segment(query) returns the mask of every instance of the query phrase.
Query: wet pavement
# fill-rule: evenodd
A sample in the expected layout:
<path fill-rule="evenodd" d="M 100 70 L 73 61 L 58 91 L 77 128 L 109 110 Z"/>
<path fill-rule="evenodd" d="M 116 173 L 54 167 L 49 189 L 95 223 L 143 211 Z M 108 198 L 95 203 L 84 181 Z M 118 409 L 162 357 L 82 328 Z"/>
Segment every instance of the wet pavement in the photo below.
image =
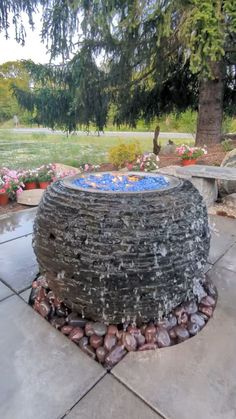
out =
<path fill-rule="evenodd" d="M 210 255 L 206 273 L 218 287 L 219 299 L 213 318 L 205 328 L 194 338 L 179 345 L 154 351 L 130 353 L 109 373 L 87 356 L 63 335 L 53 328 L 26 304 L 30 285 L 38 269 L 31 246 L 33 221 L 36 211 L 31 209 L 0 218 L 0 404 L 0 418 L 5 419 L 80 419 L 92 418 L 101 419 L 115 418 L 134 419 L 196 419 L 202 417 L 206 419 L 236 419 L 236 364 L 235 359 L 236 335 L 236 220 L 214 216 L 210 219 L 213 230 Z"/>

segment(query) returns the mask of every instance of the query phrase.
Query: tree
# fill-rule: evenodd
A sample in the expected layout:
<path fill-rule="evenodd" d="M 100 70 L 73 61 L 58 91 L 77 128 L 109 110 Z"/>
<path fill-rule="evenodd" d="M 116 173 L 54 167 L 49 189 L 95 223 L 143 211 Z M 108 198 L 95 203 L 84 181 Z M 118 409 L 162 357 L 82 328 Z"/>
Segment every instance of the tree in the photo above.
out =
<path fill-rule="evenodd" d="M 148 119 L 174 108 L 180 110 L 188 106 L 196 106 L 197 80 L 200 88 L 200 99 L 197 142 L 219 142 L 221 134 L 223 86 L 226 75 L 232 75 L 226 91 L 232 97 L 234 73 L 229 67 L 235 66 L 234 47 L 236 32 L 236 6 L 234 0 L 93 0 L 42 0 L 44 15 L 43 37 L 48 43 L 53 58 L 62 52 L 64 60 L 76 45 L 77 51 L 76 58 L 77 62 L 83 62 L 85 72 L 93 62 L 93 69 L 97 68 L 98 73 L 102 71 L 106 89 L 109 89 L 110 97 L 116 106 L 116 121 L 134 125 L 140 116 Z M 103 58 L 103 67 L 99 62 Z M 204 118 L 207 113 L 208 119 Z"/>
<path fill-rule="evenodd" d="M 20 115 L 20 119 L 28 117 L 21 109 L 13 93 L 12 89 L 13 83 L 20 89 L 25 91 L 29 89 L 29 81 L 30 83 L 29 75 L 21 61 L 11 61 L 0 65 L 0 122 L 8 120 L 12 118 L 14 114 Z"/>

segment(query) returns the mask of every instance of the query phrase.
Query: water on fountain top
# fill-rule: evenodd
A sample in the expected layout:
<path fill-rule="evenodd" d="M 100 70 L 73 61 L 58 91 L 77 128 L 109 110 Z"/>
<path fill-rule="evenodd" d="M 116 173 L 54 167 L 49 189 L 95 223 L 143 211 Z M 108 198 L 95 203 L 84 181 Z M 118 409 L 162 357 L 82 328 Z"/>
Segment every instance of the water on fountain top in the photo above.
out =
<path fill-rule="evenodd" d="M 76 178 L 72 179 L 72 185 L 84 189 L 101 191 L 114 192 L 136 192 L 157 190 L 169 187 L 169 182 L 167 178 L 161 175 L 150 176 L 149 174 L 141 174 L 143 175 L 132 173 L 123 174 L 119 173 L 91 173 L 87 174 L 83 174 Z"/>

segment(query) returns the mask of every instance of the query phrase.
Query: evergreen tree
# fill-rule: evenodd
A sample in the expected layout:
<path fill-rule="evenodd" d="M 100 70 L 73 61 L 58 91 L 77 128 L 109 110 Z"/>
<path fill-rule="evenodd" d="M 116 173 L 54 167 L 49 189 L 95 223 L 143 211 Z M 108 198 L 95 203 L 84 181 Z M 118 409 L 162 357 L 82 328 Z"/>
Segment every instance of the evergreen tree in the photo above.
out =
<path fill-rule="evenodd" d="M 79 63 L 78 70 L 71 63 L 67 65 L 72 82 L 68 90 L 72 91 L 74 83 L 76 88 L 71 97 L 71 108 L 83 115 L 82 119 L 87 121 L 92 103 L 91 96 L 94 88 L 96 103 L 100 103 L 104 91 L 107 103 L 108 97 L 117 105 L 116 121 L 135 124 L 138 118 L 143 117 L 149 119 L 171 109 L 181 110 L 190 105 L 196 107 L 196 96 L 199 82 L 200 89 L 199 100 L 199 117 L 197 129 L 197 143 L 219 142 L 221 135 L 223 89 L 226 78 L 229 82 L 226 91 L 233 102 L 233 82 L 235 71 L 231 69 L 235 64 L 236 4 L 233 0 L 71 0 L 38 0 L 43 5 L 44 15 L 43 38 L 47 41 L 53 58 L 62 52 L 64 60 L 76 45 L 77 53 L 73 63 Z M 101 127 L 105 120 L 106 105 L 104 107 L 103 117 L 99 116 Z"/>

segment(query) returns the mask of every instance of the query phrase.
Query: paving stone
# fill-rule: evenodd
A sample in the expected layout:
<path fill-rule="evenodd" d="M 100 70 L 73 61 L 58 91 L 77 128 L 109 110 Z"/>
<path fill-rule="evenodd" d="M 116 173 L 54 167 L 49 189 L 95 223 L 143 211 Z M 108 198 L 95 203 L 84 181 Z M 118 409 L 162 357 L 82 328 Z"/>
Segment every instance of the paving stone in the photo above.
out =
<path fill-rule="evenodd" d="M 0 281 L 0 301 L 13 294 L 12 290 L 10 289 L 4 284 Z"/>
<path fill-rule="evenodd" d="M 104 369 L 80 351 L 78 347 L 63 335 L 57 331 L 28 306 L 17 296 L 13 296 L 0 303 L 0 346 L 1 350 L 0 365 L 0 417 L 6 419 L 55 419 L 60 418 L 93 386 L 105 373 Z"/>
<path fill-rule="evenodd" d="M 35 277 L 38 272 L 38 266 L 32 247 L 32 235 L 24 237 L 1 244 L 0 245 L 0 278 L 7 284 L 12 287 L 15 291 L 20 292 L 27 288 Z"/>
<path fill-rule="evenodd" d="M 25 301 L 26 302 L 28 303 L 30 294 L 31 292 L 31 287 L 21 293 L 20 294 L 20 295 Z"/>
<path fill-rule="evenodd" d="M 210 216 L 209 220 L 211 231 L 211 237 L 212 235 L 211 241 L 210 252 L 208 260 L 209 263 L 214 264 L 219 258 L 223 256 L 232 245 L 232 244 L 236 243 L 236 220 L 232 220 L 226 217 Z"/>
<path fill-rule="evenodd" d="M 35 207 L 34 209 L 26 210 L 6 215 L 7 216 L 0 217 L 0 244 L 10 240 L 27 235 L 32 233 L 33 228 L 33 224 L 36 212 Z"/>
<path fill-rule="evenodd" d="M 179 345 L 154 351 L 135 353 L 130 353 L 111 371 L 116 377 L 166 418 L 171 419 L 197 419 L 201 418 L 212 419 L 236 419 L 236 399 L 235 395 L 236 383 L 236 366 L 235 359 L 236 337 L 236 273 L 226 270 L 213 268 L 209 272 L 209 276 L 218 287 L 219 297 L 214 316 L 203 330 L 193 338 Z"/>
<path fill-rule="evenodd" d="M 234 244 L 224 255 L 223 257 L 219 259 L 215 266 L 218 268 L 218 267 L 228 269 L 233 271 L 236 272 L 236 244 Z"/>
<path fill-rule="evenodd" d="M 110 375 L 106 375 L 95 387 L 95 388 L 88 393 L 71 411 L 66 418 L 71 419 L 139 419 L 161 419 L 161 417 L 151 409 L 141 400 Z"/>

